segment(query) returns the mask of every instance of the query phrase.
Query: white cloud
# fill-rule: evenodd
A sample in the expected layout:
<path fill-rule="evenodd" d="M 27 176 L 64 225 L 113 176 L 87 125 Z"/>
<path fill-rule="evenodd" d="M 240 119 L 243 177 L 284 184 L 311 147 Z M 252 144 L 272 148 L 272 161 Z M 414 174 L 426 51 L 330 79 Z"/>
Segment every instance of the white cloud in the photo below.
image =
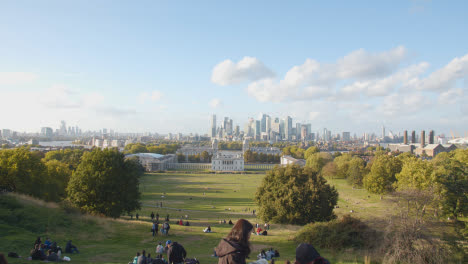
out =
<path fill-rule="evenodd" d="M 336 63 L 336 74 L 338 78 L 343 79 L 354 78 L 361 79 L 365 79 L 385 76 L 393 72 L 406 57 L 406 50 L 402 45 L 391 50 L 378 53 L 372 53 L 368 52 L 363 49 L 356 50 L 345 56 Z"/>
<path fill-rule="evenodd" d="M 81 98 L 78 93 L 71 89 L 67 86 L 62 84 L 55 84 L 40 94 L 39 101 L 43 103 L 46 107 L 53 108 L 64 108 L 64 109 L 68 108 L 72 109 L 73 108 L 78 108 L 82 106 L 82 102 Z"/>
<path fill-rule="evenodd" d="M 428 68 L 429 64 L 425 62 L 423 62 L 415 65 L 412 65 L 397 72 L 387 77 L 383 78 L 364 81 L 357 81 L 349 85 L 344 86 L 341 91 L 345 97 L 356 95 L 363 93 L 369 96 L 383 96 L 387 95 L 391 93 L 398 87 L 403 87 L 405 88 L 414 86 L 417 81 L 417 77 L 421 74 Z"/>
<path fill-rule="evenodd" d="M 383 103 L 378 110 L 384 115 L 388 117 L 401 117 L 410 116 L 416 114 L 426 108 L 431 104 L 431 100 L 426 96 L 421 93 L 412 93 L 403 95 L 398 93 L 394 93 L 383 98 Z"/>
<path fill-rule="evenodd" d="M 161 100 L 164 94 L 160 91 L 159 90 L 155 90 L 151 92 L 143 92 L 138 95 L 138 101 L 140 104 L 144 104 L 149 101 L 154 102 Z"/>
<path fill-rule="evenodd" d="M 236 84 L 247 81 L 254 81 L 265 78 L 270 78 L 276 75 L 261 62 L 261 61 L 254 57 L 245 57 L 237 63 L 235 63 L 229 59 L 220 63 L 215 66 L 212 72 L 211 81 L 219 85 L 229 85 Z"/>
<path fill-rule="evenodd" d="M 28 72 L 0 72 L 0 85 L 21 85 L 31 83 L 38 79 L 38 75 L 34 73 Z"/>
<path fill-rule="evenodd" d="M 320 112 L 316 111 L 311 111 L 313 112 L 309 112 L 309 116 L 308 116 L 311 121 L 315 120 L 320 116 Z"/>
<path fill-rule="evenodd" d="M 439 91 L 448 89 L 453 87 L 454 83 L 458 80 L 468 77 L 468 54 L 467 54 L 460 58 L 455 58 L 444 67 L 434 72 L 424 79 L 419 82 L 417 87 L 422 90 L 428 90 Z"/>
<path fill-rule="evenodd" d="M 383 96 L 389 94 L 397 84 L 407 81 L 409 77 L 414 75 L 415 68 L 410 67 L 397 74 L 392 75 L 386 78 L 378 79 L 396 71 L 398 67 L 405 58 L 407 53 L 404 47 L 400 46 L 390 50 L 378 53 L 371 53 L 362 49 L 354 51 L 340 59 L 335 64 L 322 64 L 312 59 L 307 59 L 303 64 L 292 67 L 285 75 L 284 79 L 278 80 L 271 78 L 266 78 L 250 83 L 247 88 L 247 93 L 261 102 L 271 101 L 278 102 L 289 100 L 312 100 L 334 95 L 333 94 L 334 87 L 344 85 L 344 83 L 351 82 L 342 89 L 347 93 L 365 92 L 369 96 Z M 423 68 L 423 65 L 417 65 L 416 68 Z"/>
<path fill-rule="evenodd" d="M 209 104 L 212 108 L 217 108 L 222 106 L 222 101 L 220 99 L 216 98 L 215 98 L 211 100 Z"/>
<path fill-rule="evenodd" d="M 457 89 L 451 89 L 443 92 L 439 95 L 438 99 L 438 103 L 442 105 L 453 105 L 459 102 L 462 98 L 464 93 L 463 94 L 463 89 L 459 88 L 455 88 Z"/>
<path fill-rule="evenodd" d="M 151 100 L 154 101 L 158 101 L 163 97 L 163 93 L 157 90 L 156 90 L 152 92 L 151 96 Z"/>

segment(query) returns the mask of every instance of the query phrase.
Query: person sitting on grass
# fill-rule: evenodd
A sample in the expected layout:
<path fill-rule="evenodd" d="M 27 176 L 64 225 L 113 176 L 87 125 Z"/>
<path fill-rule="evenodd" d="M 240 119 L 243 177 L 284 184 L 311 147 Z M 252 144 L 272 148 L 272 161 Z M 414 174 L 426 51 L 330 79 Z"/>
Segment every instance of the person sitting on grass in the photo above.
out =
<path fill-rule="evenodd" d="M 72 254 L 76 252 L 76 253 L 80 253 L 79 252 L 76 246 L 73 245 L 71 240 L 69 240 L 66 245 L 65 252 L 66 253 L 70 253 Z"/>
<path fill-rule="evenodd" d="M 45 242 L 44 240 L 44 244 L 46 248 L 46 249 L 50 249 L 52 243 L 47 236 Z"/>
<path fill-rule="evenodd" d="M 162 254 L 160 254 L 153 260 L 153 264 L 167 264 L 166 260 L 164 259 Z"/>
<path fill-rule="evenodd" d="M 157 247 L 156 248 L 156 253 L 159 254 L 163 254 L 164 252 L 164 247 L 162 246 L 162 242 L 159 242 Z"/>
<path fill-rule="evenodd" d="M 257 257 L 257 259 L 267 259 L 267 258 L 266 254 L 264 250 L 261 250 L 261 251 Z"/>
<path fill-rule="evenodd" d="M 189 221 L 186 221 L 185 224 L 185 226 L 190 226 Z"/>
<path fill-rule="evenodd" d="M 135 258 L 134 256 L 133 262 L 129 262 L 129 264 L 138 264 L 138 258 L 140 255 L 139 251 L 138 253 L 137 251 Z"/>
<path fill-rule="evenodd" d="M 261 235 L 262 230 L 259 226 L 256 230 L 256 234 L 259 235 Z"/>
<path fill-rule="evenodd" d="M 206 233 L 211 233 L 211 227 L 209 226 L 202 231 Z"/>
<path fill-rule="evenodd" d="M 36 244 L 34 249 L 32 250 L 31 251 L 31 256 L 32 260 L 46 260 L 46 256 L 45 255 L 40 249 L 40 244 Z"/>
<path fill-rule="evenodd" d="M 139 256 L 137 260 L 137 264 L 147 264 L 147 257 L 144 255 L 146 254 L 145 250 L 142 250 L 142 252 L 140 256 Z"/>
<path fill-rule="evenodd" d="M 147 264 L 154 262 L 153 261 L 152 257 L 151 259 L 151 255 L 152 254 L 148 253 L 147 260 Z"/>
<path fill-rule="evenodd" d="M 301 243 L 296 249 L 296 264 L 330 264 L 330 262 L 322 257 L 320 255 L 312 245 L 305 243 Z"/>
<path fill-rule="evenodd" d="M 232 223 L 231 218 L 228 223 L 229 225 L 233 225 L 233 221 Z"/>
<path fill-rule="evenodd" d="M 47 257 L 47 261 L 59 261 L 59 258 L 57 254 L 51 250 L 49 249 L 47 253 L 48 253 Z"/>
<path fill-rule="evenodd" d="M 39 245 L 42 244 L 41 238 L 39 237 L 38 236 L 35 242 L 34 241 L 34 245 L 35 247 L 38 243 Z"/>

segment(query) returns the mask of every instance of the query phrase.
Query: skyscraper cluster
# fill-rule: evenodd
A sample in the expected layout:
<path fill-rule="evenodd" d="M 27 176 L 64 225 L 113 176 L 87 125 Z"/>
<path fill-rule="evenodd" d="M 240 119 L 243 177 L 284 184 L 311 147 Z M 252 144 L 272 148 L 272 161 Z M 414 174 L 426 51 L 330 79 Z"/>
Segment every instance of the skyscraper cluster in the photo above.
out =
<path fill-rule="evenodd" d="M 312 127 L 311 124 L 307 124 L 295 123 L 293 126 L 293 120 L 289 115 L 281 119 L 277 117 L 274 118 L 266 114 L 262 114 L 259 120 L 253 118 L 249 118 L 244 127 L 244 131 L 240 131 L 240 127 L 237 125 L 234 129 L 232 119 L 226 116 L 218 127 L 217 122 L 216 115 L 212 115 L 210 119 L 210 134 L 211 138 L 240 140 L 241 139 L 248 139 L 268 141 L 278 141 L 282 140 L 286 141 L 315 140 L 315 133 L 311 132 Z M 327 135 L 330 135 L 330 131 Z"/>

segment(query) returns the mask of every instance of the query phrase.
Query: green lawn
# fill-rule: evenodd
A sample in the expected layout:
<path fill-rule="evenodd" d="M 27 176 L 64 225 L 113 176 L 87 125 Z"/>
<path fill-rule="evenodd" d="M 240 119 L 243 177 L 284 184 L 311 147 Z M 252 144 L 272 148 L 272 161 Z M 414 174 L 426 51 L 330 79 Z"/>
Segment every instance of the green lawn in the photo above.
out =
<path fill-rule="evenodd" d="M 151 225 L 149 218 L 151 212 L 158 213 L 162 217 L 169 213 L 172 227 L 169 239 L 180 242 L 187 250 L 189 257 L 196 257 L 202 263 L 217 263 L 217 259 L 211 257 L 214 248 L 222 237 L 226 236 L 232 226 L 217 223 L 222 219 L 235 221 L 240 218 L 245 218 L 255 224 L 258 220 L 249 212 L 255 208 L 253 198 L 257 187 L 265 174 L 201 174 L 176 172 L 166 173 L 145 174 L 141 181 L 142 205 L 139 222 L 126 216 L 116 220 L 97 217 L 66 214 L 54 204 L 45 204 L 33 199 L 18 198 L 23 207 L 8 211 L 1 207 L 0 216 L 15 215 L 18 220 L 0 221 L 0 248 L 3 254 L 14 250 L 23 256 L 27 256 L 36 236 L 49 236 L 64 247 L 66 240 L 70 239 L 80 248 L 81 254 L 71 256 L 73 263 L 128 263 L 138 251 L 144 249 L 153 254 L 158 241 L 166 241 L 165 237 L 152 238 L 150 231 Z M 387 214 L 385 201 L 376 196 L 368 197 L 366 190 L 354 190 L 346 184 L 344 180 L 331 180 L 332 184 L 336 185 L 340 193 L 340 199 L 337 214 L 343 214 L 353 210 L 358 217 L 368 218 Z M 285 259 L 294 260 L 296 244 L 292 239 L 299 226 L 281 225 L 273 225 L 268 236 L 252 236 L 251 241 L 254 249 L 250 259 L 254 260 L 261 249 L 271 247 L 278 249 L 281 255 L 279 263 L 284 263 Z M 319 251 L 334 263 L 363 263 L 365 253 L 349 251 L 341 252 L 332 252 L 325 250 Z M 174 222 L 187 214 L 191 227 L 178 226 Z M 213 233 L 203 233 L 202 229 L 208 224 L 212 226 Z M 15 260 L 9 259 L 9 263 L 24 263 L 24 260 Z M 162 201 L 163 207 L 158 207 Z M 246 207 L 250 211 L 245 213 Z"/>

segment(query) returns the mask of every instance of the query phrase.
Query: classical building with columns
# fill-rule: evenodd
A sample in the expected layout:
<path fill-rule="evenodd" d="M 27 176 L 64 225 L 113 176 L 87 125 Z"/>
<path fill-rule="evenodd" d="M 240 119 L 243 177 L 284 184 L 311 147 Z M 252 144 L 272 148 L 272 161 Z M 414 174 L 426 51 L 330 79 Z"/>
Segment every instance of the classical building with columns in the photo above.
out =
<path fill-rule="evenodd" d="M 212 162 L 212 170 L 215 171 L 244 171 L 244 160 L 243 153 L 240 151 L 218 151 L 213 155 Z"/>

